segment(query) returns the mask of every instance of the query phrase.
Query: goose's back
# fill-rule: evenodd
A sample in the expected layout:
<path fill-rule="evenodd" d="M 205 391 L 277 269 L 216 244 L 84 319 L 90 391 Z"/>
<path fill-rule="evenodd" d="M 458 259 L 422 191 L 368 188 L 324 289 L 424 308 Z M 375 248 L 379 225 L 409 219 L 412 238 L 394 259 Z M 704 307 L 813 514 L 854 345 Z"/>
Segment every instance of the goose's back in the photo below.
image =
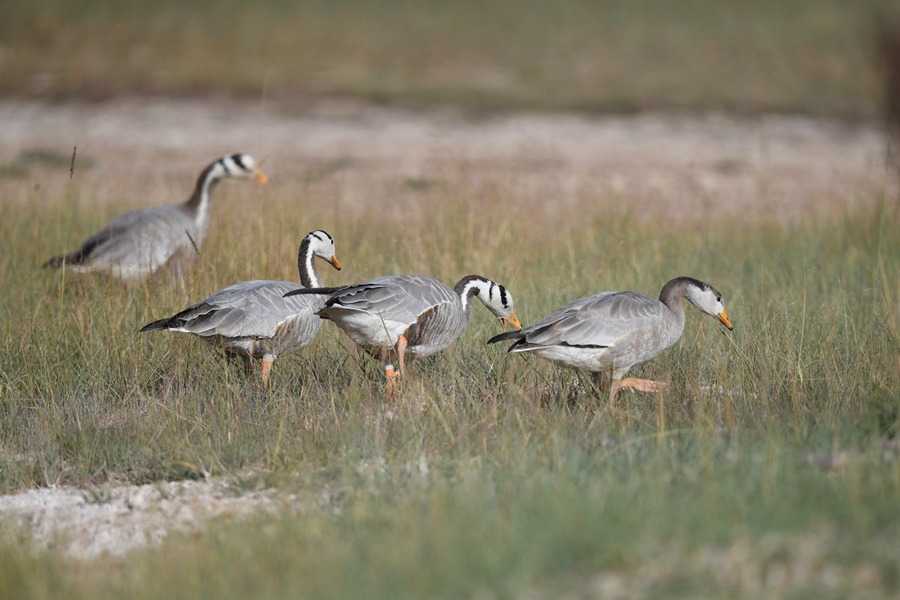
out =
<path fill-rule="evenodd" d="M 681 328 L 671 311 L 657 300 L 634 292 L 603 292 L 573 302 L 524 330 L 525 337 L 510 350 L 514 352 L 530 351 L 557 362 L 594 371 L 608 369 L 623 370 L 650 359 L 675 343 L 681 333 Z"/>
<path fill-rule="evenodd" d="M 183 253 L 187 259 L 197 254 L 205 238 L 206 228 L 197 224 L 182 205 L 164 205 L 127 212 L 114 218 L 105 229 L 90 237 L 82 246 L 84 257 L 80 264 L 72 265 L 75 270 L 96 270 L 109 269 L 122 278 L 143 277 L 163 266 L 177 253 Z"/>
<path fill-rule="evenodd" d="M 410 327 L 414 326 L 421 320 L 429 326 L 417 328 L 417 337 L 410 340 L 409 354 L 427 355 L 422 352 L 433 353 L 433 338 L 440 331 L 450 331 L 458 337 L 456 330 L 463 319 L 458 295 L 451 289 L 439 281 L 430 277 L 417 275 L 397 275 L 377 278 L 370 281 L 340 289 L 331 296 L 320 314 L 333 321 L 357 343 L 369 347 L 391 347 L 400 335 L 409 335 Z"/>
<path fill-rule="evenodd" d="M 280 355 L 305 347 L 312 341 L 321 326 L 321 321 L 315 314 L 325 303 L 320 296 L 311 295 L 283 296 L 286 292 L 303 287 L 296 283 L 286 281 L 254 280 L 237 283 L 222 289 L 203 301 L 190 306 L 170 320 L 168 329 L 196 334 L 214 344 L 222 342 L 226 346 L 258 357 L 267 352 Z"/>

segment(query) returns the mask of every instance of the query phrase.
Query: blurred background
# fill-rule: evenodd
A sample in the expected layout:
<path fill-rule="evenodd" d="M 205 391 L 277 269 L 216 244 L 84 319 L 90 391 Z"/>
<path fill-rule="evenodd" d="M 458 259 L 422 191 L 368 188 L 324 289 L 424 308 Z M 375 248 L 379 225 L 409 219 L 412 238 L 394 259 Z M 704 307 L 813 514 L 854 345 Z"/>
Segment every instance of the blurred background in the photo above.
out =
<path fill-rule="evenodd" d="M 414 106 L 448 104 L 474 111 L 514 109 L 570 109 L 595 112 L 627 112 L 648 109 L 721 109 L 746 112 L 773 111 L 848 117 L 873 117 L 885 107 L 887 63 L 897 64 L 897 2 L 886 0 L 784 2 L 780 0 L 587 1 L 435 0 L 274 0 L 205 2 L 176 0 L 77 0 L 0 1 L 0 94 L 55 99 L 102 99 L 125 94 L 195 96 L 212 94 L 279 99 L 290 105 L 325 95 L 358 98 L 373 102 Z"/>

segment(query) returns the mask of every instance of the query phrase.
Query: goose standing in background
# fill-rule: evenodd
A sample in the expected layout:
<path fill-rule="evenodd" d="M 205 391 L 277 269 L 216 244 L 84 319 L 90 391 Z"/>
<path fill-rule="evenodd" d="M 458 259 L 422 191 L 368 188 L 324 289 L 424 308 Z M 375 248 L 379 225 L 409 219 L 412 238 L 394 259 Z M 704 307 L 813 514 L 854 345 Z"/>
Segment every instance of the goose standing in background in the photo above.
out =
<path fill-rule="evenodd" d="M 87 239 L 79 250 L 50 259 L 42 266 L 54 268 L 64 266 L 76 272 L 104 271 L 123 280 L 141 280 L 151 275 L 164 266 L 169 266 L 175 275 L 182 275 L 184 269 L 199 253 L 208 229 L 211 193 L 219 181 L 226 178 L 253 179 L 265 185 L 269 178 L 259 169 L 254 158 L 246 154 L 233 154 L 220 157 L 201 172 L 192 195 L 184 204 L 155 206 L 131 211 L 117 216 L 101 231 Z"/>
<path fill-rule="evenodd" d="M 262 383 L 267 384 L 273 362 L 280 356 L 307 347 L 321 327 L 321 320 L 315 313 L 325 305 L 324 297 L 316 296 L 283 297 L 293 290 L 302 289 L 300 285 L 288 281 L 255 280 L 237 283 L 222 289 L 203 301 L 192 305 L 174 316 L 149 323 L 140 332 L 162 329 L 196 334 L 213 346 L 223 346 L 227 353 L 243 357 L 246 370 L 250 370 L 251 358 L 262 359 Z M 298 255 L 298 266 L 302 287 L 318 287 L 322 285 L 313 258 L 319 256 L 340 271 L 341 265 L 336 256 L 334 241 L 328 233 L 318 230 L 308 234 L 301 242 Z"/>
<path fill-rule="evenodd" d="M 323 319 L 331 320 L 356 343 L 382 362 L 387 380 L 387 394 L 391 395 L 395 379 L 406 374 L 406 360 L 431 356 L 446 349 L 465 331 L 471 317 L 473 297 L 477 297 L 499 320 L 504 329 L 507 322 L 518 328 L 520 324 L 514 313 L 512 296 L 503 286 L 484 277 L 473 275 L 462 278 L 452 289 L 432 277 L 417 275 L 396 275 L 382 277 L 361 283 L 337 288 L 303 289 L 288 292 L 288 296 L 303 294 L 321 294 L 329 296 L 317 314 Z M 396 356 L 399 372 L 395 370 L 393 362 Z"/>
<path fill-rule="evenodd" d="M 675 344 L 682 334 L 686 317 L 681 299 L 686 299 L 703 312 L 715 317 L 729 330 L 733 329 L 719 292 L 709 284 L 689 277 L 678 277 L 665 284 L 657 300 L 635 292 L 603 292 L 577 300 L 536 323 L 523 329 L 494 336 L 487 343 L 515 340 L 508 352 L 530 352 L 560 365 L 588 371 L 597 375 L 608 372 L 612 375 L 609 399 L 611 407 L 618 389 L 628 388 L 647 393 L 657 392 L 664 383 L 652 380 L 623 377 L 632 366 L 648 361 Z"/>

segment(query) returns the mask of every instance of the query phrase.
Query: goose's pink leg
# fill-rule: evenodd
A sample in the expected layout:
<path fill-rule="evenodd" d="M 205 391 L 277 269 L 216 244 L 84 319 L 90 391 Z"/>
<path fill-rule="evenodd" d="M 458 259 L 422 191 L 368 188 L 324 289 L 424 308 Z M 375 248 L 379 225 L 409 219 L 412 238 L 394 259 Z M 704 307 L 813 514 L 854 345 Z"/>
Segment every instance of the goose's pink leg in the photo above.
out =
<path fill-rule="evenodd" d="M 610 407 L 613 408 L 615 396 L 619 389 L 630 389 L 644 393 L 657 393 L 666 387 L 666 382 L 635 378 L 628 378 L 619 380 L 613 380 L 611 386 L 609 398 Z"/>

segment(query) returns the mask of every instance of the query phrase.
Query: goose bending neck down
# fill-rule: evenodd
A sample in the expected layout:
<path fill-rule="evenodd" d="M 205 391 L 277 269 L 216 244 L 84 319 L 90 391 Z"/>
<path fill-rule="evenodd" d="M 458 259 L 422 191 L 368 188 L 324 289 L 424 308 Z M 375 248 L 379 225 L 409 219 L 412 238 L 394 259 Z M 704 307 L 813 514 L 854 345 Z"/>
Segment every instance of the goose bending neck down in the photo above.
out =
<path fill-rule="evenodd" d="M 665 284 L 657 300 L 635 292 L 601 292 L 575 301 L 549 315 L 540 321 L 523 329 L 494 336 L 487 342 L 514 341 L 508 353 L 528 352 L 561 365 L 597 374 L 612 373 L 609 399 L 611 406 L 619 389 L 623 388 L 650 393 L 658 391 L 664 382 L 634 378 L 622 379 L 630 368 L 653 358 L 676 343 L 684 330 L 685 316 L 682 299 L 686 299 L 703 312 L 715 317 L 729 330 L 733 329 L 720 293 L 709 284 L 690 277 L 678 277 Z"/>
<path fill-rule="evenodd" d="M 314 296 L 284 297 L 287 292 L 305 287 L 320 287 L 322 283 L 313 258 L 318 257 L 330 263 L 335 269 L 340 270 L 341 265 L 336 256 L 334 240 L 327 232 L 319 230 L 310 233 L 302 240 L 298 254 L 298 266 L 300 285 L 288 281 L 256 280 L 240 282 L 220 290 L 205 300 L 192 305 L 173 316 L 152 322 L 141 328 L 141 332 L 162 329 L 195 334 L 212 345 L 224 347 L 226 353 L 242 357 L 246 368 L 249 372 L 252 359 L 262 359 L 262 383 L 267 384 L 272 365 L 279 356 L 301 349 L 309 345 L 321 327 L 321 321 L 315 313 L 324 306 L 324 299 Z"/>
<path fill-rule="evenodd" d="M 391 395 L 395 379 L 406 376 L 406 360 L 427 357 L 441 352 L 453 343 L 465 330 L 471 317 L 473 298 L 478 298 L 499 320 L 503 329 L 508 322 L 517 328 L 521 326 L 514 312 L 512 295 L 502 285 L 479 275 L 464 276 L 452 289 L 434 278 L 420 275 L 392 275 L 338 288 L 300 289 L 289 292 L 287 296 L 313 294 L 328 296 L 323 307 L 317 314 L 323 319 L 331 320 L 356 343 L 382 362 L 387 382 L 387 393 Z M 395 357 L 399 373 L 394 368 Z"/>

